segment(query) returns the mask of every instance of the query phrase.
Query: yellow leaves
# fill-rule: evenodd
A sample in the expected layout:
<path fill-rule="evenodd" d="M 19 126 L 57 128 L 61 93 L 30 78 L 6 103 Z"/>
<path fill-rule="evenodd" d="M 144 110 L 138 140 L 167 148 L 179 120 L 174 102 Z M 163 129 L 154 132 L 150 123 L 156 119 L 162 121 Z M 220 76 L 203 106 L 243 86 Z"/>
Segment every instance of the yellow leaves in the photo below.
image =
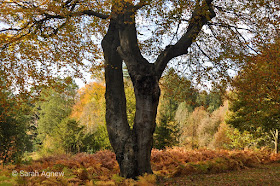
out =
<path fill-rule="evenodd" d="M 5 42 L 7 41 L 15 35 L 9 34 L 0 34 L 0 44 L 4 43 Z M 1 45 L 0 46 L 1 48 Z"/>
<path fill-rule="evenodd" d="M 72 112 L 71 117 L 78 119 L 82 125 L 86 126 L 88 130 L 91 130 L 95 128 L 99 125 L 104 125 L 105 123 L 105 87 L 103 84 L 95 82 L 91 82 L 93 83 L 88 84 L 84 87 L 78 90 L 79 98 L 79 99 L 74 106 Z"/>
<path fill-rule="evenodd" d="M 51 1 L 49 0 L 41 0 L 37 1 L 40 5 L 46 5 Z"/>
<path fill-rule="evenodd" d="M 143 176 L 139 176 L 138 179 L 137 185 L 147 186 L 151 186 L 156 185 L 157 180 L 157 176 L 153 174 L 146 174 L 148 173 L 144 174 Z"/>
<path fill-rule="evenodd" d="M 130 126 L 131 127 L 132 127 L 134 123 L 134 119 L 136 108 L 136 101 L 135 97 L 134 90 L 132 83 L 130 80 L 131 79 L 126 78 L 124 83 L 125 85 L 126 104 L 127 108 L 127 119 Z"/>

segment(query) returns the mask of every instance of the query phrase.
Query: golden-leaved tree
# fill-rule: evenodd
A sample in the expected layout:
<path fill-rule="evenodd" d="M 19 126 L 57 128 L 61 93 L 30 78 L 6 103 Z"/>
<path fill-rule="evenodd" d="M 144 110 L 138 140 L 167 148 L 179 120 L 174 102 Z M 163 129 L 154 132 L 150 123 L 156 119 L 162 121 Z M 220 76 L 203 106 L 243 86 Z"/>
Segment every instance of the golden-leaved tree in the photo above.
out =
<path fill-rule="evenodd" d="M 76 103 L 73 107 L 73 110 L 71 116 L 76 119 L 81 123 L 81 125 L 85 126 L 87 131 L 90 132 L 95 131 L 97 127 L 101 125 L 101 126 L 105 124 L 105 101 L 104 96 L 105 90 L 105 86 L 100 83 L 94 82 L 93 82 L 78 90 L 78 99 Z"/>
<path fill-rule="evenodd" d="M 6 78 L 7 84 L 18 88 L 21 92 L 28 91 L 26 84 L 38 85 L 51 82 L 56 74 L 73 73 L 77 76 L 81 76 L 81 69 L 87 65 L 86 59 L 92 66 L 105 66 L 106 96 L 106 123 L 111 143 L 121 170 L 121 176 L 132 177 L 145 173 L 152 173 L 150 160 L 155 122 L 160 93 L 158 82 L 170 61 L 178 64 L 179 68 L 198 80 L 209 79 L 226 80 L 228 69 L 237 69 L 244 55 L 252 55 L 257 52 L 257 43 L 270 42 L 270 37 L 277 34 L 279 23 L 279 1 L 261 0 L 188 0 L 184 1 L 178 0 L 47 0 L 0 0 L 0 18 L 1 22 L 0 41 L 0 52 L 1 68 Z M 136 110 L 133 128 L 129 126 L 127 119 L 126 104 L 122 66 L 123 60 L 127 67 L 129 75 L 133 83 L 136 102 Z M 103 65 L 102 52 L 105 60 Z M 244 36 L 247 32 L 251 35 Z"/>

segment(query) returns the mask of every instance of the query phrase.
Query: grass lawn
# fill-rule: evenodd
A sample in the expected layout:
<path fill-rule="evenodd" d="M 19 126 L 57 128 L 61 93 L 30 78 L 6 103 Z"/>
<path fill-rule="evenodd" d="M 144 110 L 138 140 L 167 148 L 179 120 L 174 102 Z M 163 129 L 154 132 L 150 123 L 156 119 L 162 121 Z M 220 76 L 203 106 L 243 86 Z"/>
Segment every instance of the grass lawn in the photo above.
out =
<path fill-rule="evenodd" d="M 240 186 L 249 185 L 247 186 L 256 185 L 261 185 L 280 186 L 280 163 L 275 163 L 271 164 L 261 165 L 254 168 L 246 169 L 238 171 L 230 171 L 226 173 L 210 174 L 200 174 L 174 178 L 160 180 L 158 185 L 189 185 L 196 185 L 200 186 L 202 185 L 213 186 L 220 186 L 233 185 Z"/>

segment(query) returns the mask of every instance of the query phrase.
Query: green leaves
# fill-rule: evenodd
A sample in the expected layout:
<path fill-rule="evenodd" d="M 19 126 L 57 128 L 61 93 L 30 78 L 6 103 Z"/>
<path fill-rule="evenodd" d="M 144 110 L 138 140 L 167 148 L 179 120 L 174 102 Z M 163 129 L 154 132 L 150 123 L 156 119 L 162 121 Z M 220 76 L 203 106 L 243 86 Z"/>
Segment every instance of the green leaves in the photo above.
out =
<path fill-rule="evenodd" d="M 9 162 L 13 162 L 20 163 L 21 158 L 25 151 L 30 151 L 31 147 L 30 134 L 27 133 L 28 131 L 30 119 L 27 114 L 30 110 L 28 103 L 27 104 L 23 104 L 19 107 L 13 100 L 13 96 L 8 90 L 2 89 L 0 91 L 1 104 L 0 105 L 0 165 L 3 164 L 3 165 Z"/>

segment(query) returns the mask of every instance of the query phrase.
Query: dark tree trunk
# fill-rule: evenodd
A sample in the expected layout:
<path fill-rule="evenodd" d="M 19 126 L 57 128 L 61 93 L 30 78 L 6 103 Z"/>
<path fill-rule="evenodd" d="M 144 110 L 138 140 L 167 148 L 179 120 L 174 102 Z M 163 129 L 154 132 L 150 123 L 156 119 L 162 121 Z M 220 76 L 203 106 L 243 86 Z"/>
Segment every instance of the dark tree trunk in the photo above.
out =
<path fill-rule="evenodd" d="M 126 109 L 126 101 L 124 89 L 122 67 L 122 60 L 119 55 L 117 51 L 117 47 L 119 46 L 119 40 L 118 31 L 114 22 L 115 21 L 111 21 L 108 31 L 102 42 L 105 60 L 105 69 L 106 91 L 105 97 L 106 99 L 106 123 L 110 141 L 116 155 L 117 160 L 120 166 L 121 176 L 126 177 L 134 177 L 138 175 L 137 170 L 137 163 L 135 157 L 135 137 L 132 130 L 130 128 L 127 120 Z"/>
<path fill-rule="evenodd" d="M 135 19 L 136 7 L 127 1 L 121 0 L 113 4 L 110 23 L 108 31 L 102 42 L 102 47 L 104 52 L 105 62 L 106 98 L 106 121 L 110 142 L 116 154 L 116 157 L 120 167 L 121 175 L 128 178 L 134 178 L 145 173 L 152 173 L 150 161 L 151 157 L 151 151 L 153 143 L 153 134 L 155 130 L 156 122 L 155 124 L 158 102 L 159 102 L 160 90 L 158 82 L 169 60 L 180 55 L 186 54 L 188 48 L 196 37 L 204 24 L 210 19 L 215 16 L 213 11 L 210 5 L 213 0 L 207 0 L 203 1 L 202 5 L 196 7 L 193 13 L 188 30 L 179 41 L 175 45 L 167 47 L 159 56 L 155 63 L 151 64 L 143 57 L 138 46 L 137 35 L 135 24 Z M 126 102 L 123 79 L 122 66 L 123 61 L 126 63 L 130 77 L 133 83 L 136 100 L 136 111 L 133 129 L 130 129 L 127 119 L 126 110 Z"/>
<path fill-rule="evenodd" d="M 138 70 L 137 75 L 133 75 L 132 79 L 134 87 L 136 99 L 136 108 L 135 121 L 132 131 L 130 128 L 127 120 L 126 109 L 126 101 L 124 89 L 122 67 L 122 60 L 117 51 L 117 48 L 120 44 L 119 37 L 116 25 L 112 20 L 108 31 L 102 42 L 105 60 L 106 98 L 106 118 L 107 128 L 111 144 L 116 154 L 116 157 L 120 167 L 121 176 L 130 178 L 134 178 L 145 173 L 152 173 L 150 160 L 153 138 L 153 133 L 155 129 L 155 122 L 157 107 L 159 99 L 159 92 L 158 79 L 155 75 L 154 70 L 154 65 L 150 64 L 140 67 L 145 71 Z"/>
<path fill-rule="evenodd" d="M 134 128 L 134 132 L 136 137 L 137 143 L 137 148 L 136 157 L 138 164 L 138 170 L 140 175 L 147 173 L 152 173 L 150 161 L 151 157 L 151 152 L 153 144 L 153 134 L 155 130 L 156 124 L 156 118 L 157 108 L 159 100 L 160 91 L 157 80 L 156 76 L 140 76 L 133 81 L 136 99 L 136 110 Z"/>

